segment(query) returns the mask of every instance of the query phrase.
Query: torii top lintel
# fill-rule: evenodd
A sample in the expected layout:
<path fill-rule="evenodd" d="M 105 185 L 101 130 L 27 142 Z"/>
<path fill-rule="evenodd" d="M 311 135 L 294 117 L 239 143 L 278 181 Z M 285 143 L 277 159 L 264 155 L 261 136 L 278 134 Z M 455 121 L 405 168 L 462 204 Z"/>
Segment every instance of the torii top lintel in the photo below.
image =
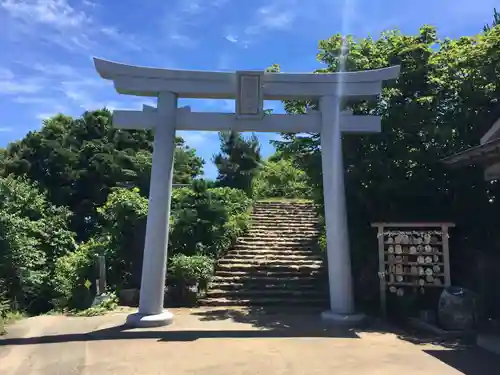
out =
<path fill-rule="evenodd" d="M 201 98 L 234 99 L 236 95 L 236 74 L 231 72 L 221 72 L 178 70 L 133 66 L 94 58 L 94 64 L 97 71 L 102 78 L 112 80 L 117 91 L 122 94 L 156 97 L 160 92 L 167 91 L 173 92 L 183 98 Z M 363 71 L 321 74 L 309 73 L 264 73 L 263 78 L 263 99 L 272 100 L 303 99 L 316 99 L 322 96 L 339 94 L 356 99 L 375 97 L 380 94 L 383 81 L 397 79 L 401 66 L 394 66 L 386 68 Z"/>

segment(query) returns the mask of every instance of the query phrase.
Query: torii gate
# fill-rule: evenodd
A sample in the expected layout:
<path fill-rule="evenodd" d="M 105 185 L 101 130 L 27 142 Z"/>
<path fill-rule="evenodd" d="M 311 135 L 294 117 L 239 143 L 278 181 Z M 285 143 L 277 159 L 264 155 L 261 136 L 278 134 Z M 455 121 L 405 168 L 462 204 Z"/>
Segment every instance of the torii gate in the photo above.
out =
<path fill-rule="evenodd" d="M 340 322 L 358 321 L 362 317 L 354 311 L 351 268 L 347 222 L 341 137 L 341 132 L 358 133 L 381 132 L 380 118 L 376 116 L 355 116 L 346 111 L 341 111 L 341 100 L 355 100 L 375 98 L 380 95 L 383 81 L 396 79 L 399 74 L 400 66 L 375 70 L 326 74 L 293 74 L 246 71 L 236 73 L 161 69 L 126 65 L 94 58 L 95 68 L 102 78 L 112 80 L 118 93 L 138 96 L 157 97 L 157 107 L 144 106 L 143 111 L 115 110 L 113 114 L 113 126 L 124 129 L 155 129 L 149 201 L 139 307 L 138 312 L 127 317 L 127 324 L 138 327 L 146 327 L 166 325 L 172 323 L 173 315 L 163 308 L 166 270 L 175 137 L 175 130 L 217 131 L 232 130 L 240 132 L 284 132 L 288 133 L 315 132 L 321 133 L 322 164 L 324 192 L 330 301 L 330 310 L 322 314 L 323 319 Z M 236 114 L 193 112 L 189 107 L 177 108 L 177 98 L 199 98 L 236 99 Z M 262 104 L 264 100 L 319 100 L 320 110 L 301 115 L 274 114 L 265 115 Z"/>

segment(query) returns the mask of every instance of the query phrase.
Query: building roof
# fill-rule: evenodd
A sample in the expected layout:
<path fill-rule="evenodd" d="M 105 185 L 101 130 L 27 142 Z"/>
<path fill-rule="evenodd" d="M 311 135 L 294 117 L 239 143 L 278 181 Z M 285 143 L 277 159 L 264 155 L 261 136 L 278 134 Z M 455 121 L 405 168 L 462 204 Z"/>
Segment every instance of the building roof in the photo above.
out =
<path fill-rule="evenodd" d="M 481 137 L 480 143 L 483 144 L 500 137 L 500 117 L 482 138 Z"/>
<path fill-rule="evenodd" d="M 500 162 L 500 137 L 477 146 L 468 149 L 450 156 L 441 160 L 443 163 L 450 166 L 458 167 L 475 164 L 479 164 L 487 166 L 495 163 Z"/>
<path fill-rule="evenodd" d="M 480 140 L 480 145 L 468 149 L 440 160 L 445 164 L 452 167 L 459 167 L 477 164 L 482 165 L 487 168 L 500 163 L 500 117 Z"/>

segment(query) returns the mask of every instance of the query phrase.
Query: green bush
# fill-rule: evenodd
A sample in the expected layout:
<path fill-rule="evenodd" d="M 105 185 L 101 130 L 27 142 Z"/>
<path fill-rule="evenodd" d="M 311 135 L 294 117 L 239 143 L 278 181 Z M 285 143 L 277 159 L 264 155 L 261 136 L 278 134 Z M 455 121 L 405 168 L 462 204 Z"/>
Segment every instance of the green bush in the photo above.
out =
<path fill-rule="evenodd" d="M 141 196 L 138 188 L 130 189 L 119 188 L 113 191 L 109 196 L 105 204 L 97 210 L 101 221 L 100 242 L 107 242 L 103 254 L 106 258 L 108 284 L 113 288 L 121 287 L 128 288 L 139 288 L 144 246 L 145 232 L 148 208 L 148 200 Z"/>
<path fill-rule="evenodd" d="M 68 222 L 71 215 L 67 209 L 54 206 L 48 202 L 45 195 L 33 184 L 24 179 L 9 176 L 0 180 L 0 260 L 0 280 L 4 281 L 6 288 L 5 294 L 13 309 L 33 313 L 40 313 L 51 309 L 50 301 L 53 295 L 51 284 L 53 276 L 55 260 L 74 250 L 75 244 L 72 232 L 68 230 Z"/>
<path fill-rule="evenodd" d="M 265 162 L 260 170 L 258 175 L 253 181 L 253 190 L 254 198 L 270 198 L 274 197 L 291 198 L 310 198 L 312 195 L 312 188 L 309 184 L 307 174 L 303 171 L 295 167 L 290 160 L 282 159 L 277 161 L 269 161 Z"/>
<path fill-rule="evenodd" d="M 169 242 L 169 253 L 171 257 L 177 254 L 192 255 L 205 255 L 215 259 L 233 244 L 236 238 L 247 228 L 249 221 L 249 211 L 252 202 L 243 191 L 230 188 L 208 188 L 208 184 L 202 180 L 196 180 L 190 188 L 173 189 Z M 113 288 L 138 288 L 140 284 L 148 203 L 147 199 L 140 195 L 138 189 L 116 189 L 109 196 L 105 205 L 98 209 L 101 222 L 100 231 L 96 237 L 103 247 L 103 253 L 106 257 L 108 284 Z"/>
<path fill-rule="evenodd" d="M 103 293 L 100 297 L 102 298 L 101 302 L 81 311 L 73 311 L 72 313 L 76 316 L 86 317 L 103 315 L 111 311 L 115 310 L 118 306 L 119 300 L 117 296 L 114 292 L 109 293 Z"/>
<path fill-rule="evenodd" d="M 9 314 L 10 308 L 10 302 L 8 298 L 7 299 L 7 294 L 5 284 L 2 279 L 1 281 L 0 279 L 0 335 L 4 334 L 6 332 L 5 329 L 5 322 L 8 312 Z"/>
<path fill-rule="evenodd" d="M 168 276 L 175 285 L 185 286 L 198 284 L 201 289 L 205 289 L 213 276 L 215 261 L 208 256 L 198 255 L 188 256 L 181 254 L 176 254 L 169 259 Z"/>
<path fill-rule="evenodd" d="M 87 308 L 91 302 L 94 295 L 92 291 L 84 285 L 87 280 L 92 282 L 94 278 L 95 272 L 94 268 L 96 255 L 102 253 L 103 249 L 103 244 L 90 239 L 88 242 L 81 245 L 72 253 L 59 258 L 56 262 L 52 284 L 55 295 L 52 301 L 53 306 L 56 310 L 79 309 Z"/>
<path fill-rule="evenodd" d="M 242 190 L 227 188 L 216 188 L 208 189 L 205 181 L 196 181 L 191 188 L 175 189 L 172 200 L 172 220 L 170 228 L 170 244 L 171 254 L 181 253 L 187 255 L 203 254 L 217 259 L 247 227 L 249 220 L 248 210 L 251 206 L 251 201 Z"/>

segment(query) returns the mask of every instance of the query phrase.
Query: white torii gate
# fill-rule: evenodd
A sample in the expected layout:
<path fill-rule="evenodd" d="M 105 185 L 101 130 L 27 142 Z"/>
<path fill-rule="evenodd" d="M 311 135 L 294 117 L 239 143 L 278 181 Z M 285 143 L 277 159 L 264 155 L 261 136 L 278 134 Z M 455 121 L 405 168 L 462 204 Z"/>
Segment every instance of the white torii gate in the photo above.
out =
<path fill-rule="evenodd" d="M 380 94 L 383 81 L 398 78 L 400 66 L 375 70 L 326 74 L 302 74 L 268 73 L 252 71 L 232 73 L 176 70 L 131 66 L 94 58 L 95 68 L 102 78 L 112 80 L 118 93 L 138 96 L 157 97 L 157 107 L 144 106 L 143 111 L 117 110 L 113 111 L 113 125 L 125 129 L 155 129 L 148 213 L 140 295 L 139 311 L 127 317 L 127 324 L 139 327 L 167 325 L 172 322 L 173 314 L 163 309 L 174 154 L 176 130 L 218 131 L 227 130 L 261 132 L 285 132 L 289 133 L 314 132 L 321 133 L 321 141 L 330 300 L 330 310 L 323 313 L 322 317 L 328 321 L 349 322 L 361 319 L 361 315 L 355 314 L 353 300 L 351 268 L 347 222 L 341 137 L 341 132 L 360 133 L 381 132 L 380 118 L 376 116 L 355 116 L 346 111 L 341 111 L 341 100 L 355 100 L 375 98 Z M 199 98 L 236 99 L 236 114 L 193 112 L 189 107 L 177 108 L 177 98 Z M 320 110 L 301 115 L 274 114 L 264 115 L 263 100 L 287 100 L 319 100 Z"/>

